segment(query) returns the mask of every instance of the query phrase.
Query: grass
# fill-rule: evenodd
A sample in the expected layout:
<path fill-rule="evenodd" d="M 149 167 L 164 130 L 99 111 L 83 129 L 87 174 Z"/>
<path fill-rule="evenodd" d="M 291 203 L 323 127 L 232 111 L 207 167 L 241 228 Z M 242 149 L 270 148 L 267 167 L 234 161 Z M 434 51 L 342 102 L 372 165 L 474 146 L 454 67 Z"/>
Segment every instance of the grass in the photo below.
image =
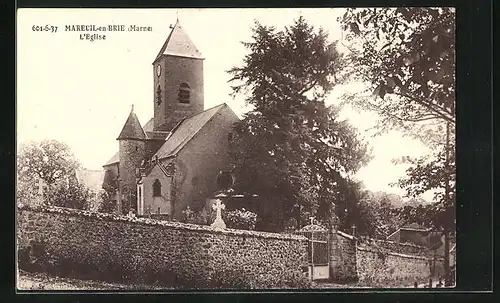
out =
<path fill-rule="evenodd" d="M 75 291 L 82 290 L 87 291 L 91 290 L 96 291 L 103 290 L 107 291 L 112 290 L 134 290 L 138 291 L 157 290 L 172 290 L 168 288 L 150 285 L 127 284 L 117 283 L 113 283 L 95 280 L 86 280 L 67 278 L 65 277 L 53 276 L 43 273 L 33 273 L 20 270 L 18 275 L 17 284 L 17 290 L 30 290 L 53 291 Z"/>
<path fill-rule="evenodd" d="M 167 291 L 174 290 L 174 288 L 161 287 L 155 285 L 114 283 L 96 280 L 87 280 L 70 278 L 50 275 L 45 273 L 33 273 L 20 270 L 17 281 L 17 289 L 24 291 L 28 290 L 47 291 L 135 291 Z M 326 281 L 315 281 L 312 286 L 312 289 L 341 289 L 364 288 L 413 288 L 413 285 L 377 285 L 360 282 L 344 284 L 334 283 Z M 420 284 L 418 288 L 425 288 L 424 284 Z"/>

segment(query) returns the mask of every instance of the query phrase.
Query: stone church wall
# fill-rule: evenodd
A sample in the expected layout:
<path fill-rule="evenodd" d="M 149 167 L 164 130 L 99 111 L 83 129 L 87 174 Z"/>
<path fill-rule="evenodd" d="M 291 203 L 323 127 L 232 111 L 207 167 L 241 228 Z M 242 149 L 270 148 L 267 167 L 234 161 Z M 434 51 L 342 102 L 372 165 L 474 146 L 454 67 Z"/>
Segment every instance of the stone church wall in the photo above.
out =
<path fill-rule="evenodd" d="M 228 134 L 232 132 L 233 124 L 238 121 L 237 116 L 230 110 L 228 106 L 224 106 L 218 112 L 195 136 L 179 153 L 176 159 L 176 167 L 179 173 L 175 182 L 174 217 L 178 218 L 182 215 L 182 211 L 189 205 L 192 210 L 199 211 L 205 206 L 206 197 L 216 192 L 216 178 L 220 170 L 227 170 L 229 161 L 229 145 Z"/>
<path fill-rule="evenodd" d="M 53 261 L 66 264 L 83 264 L 85 268 L 102 268 L 111 266 L 122 268 L 126 277 L 139 277 L 152 273 L 170 272 L 174 279 L 174 284 L 203 286 L 239 285 L 243 287 L 282 286 L 301 287 L 299 282 L 305 279 L 302 267 L 306 261 L 306 239 L 300 236 L 238 230 L 227 230 L 215 231 L 207 226 L 196 225 L 104 214 L 61 208 L 35 209 L 25 207 L 18 209 L 18 249 L 24 249 L 38 242 Z"/>

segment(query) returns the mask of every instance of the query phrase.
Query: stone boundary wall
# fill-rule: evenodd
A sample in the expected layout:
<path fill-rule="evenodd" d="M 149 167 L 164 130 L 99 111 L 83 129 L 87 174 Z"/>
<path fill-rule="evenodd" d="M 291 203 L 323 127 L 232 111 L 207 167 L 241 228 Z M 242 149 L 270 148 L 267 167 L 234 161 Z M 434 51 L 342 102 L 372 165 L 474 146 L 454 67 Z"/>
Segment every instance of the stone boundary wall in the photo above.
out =
<path fill-rule="evenodd" d="M 342 232 L 337 230 L 337 240 L 338 246 L 337 251 L 339 255 L 337 258 L 337 265 L 335 269 L 336 275 L 334 279 L 340 282 L 352 282 L 358 280 L 357 266 L 356 257 L 357 252 L 356 249 L 357 245 L 356 244 L 357 239 L 353 236 Z"/>
<path fill-rule="evenodd" d="M 366 247 L 358 246 L 356 256 L 359 281 L 376 284 L 380 284 L 406 286 L 412 286 L 414 282 L 425 282 L 430 276 L 430 269 L 431 261 L 426 257 L 390 252 L 381 252 L 375 249 Z"/>
<path fill-rule="evenodd" d="M 264 281 L 270 287 L 287 284 L 294 288 L 294 279 L 299 280 L 305 276 L 301 267 L 307 263 L 307 240 L 303 236 L 230 229 L 214 230 L 207 226 L 155 220 L 146 218 L 131 218 L 123 216 L 55 207 L 36 209 L 28 207 L 20 207 L 17 216 L 17 235 L 18 247 L 30 247 L 32 240 L 43 245 L 47 254 L 56 260 L 69 260 L 97 266 L 109 264 L 122 266 L 139 275 L 152 271 L 159 272 L 163 270 L 171 272 L 181 281 L 197 281 L 198 285 L 209 285 L 215 279 L 230 278 L 251 279 L 242 284 L 257 287 Z"/>
<path fill-rule="evenodd" d="M 362 283 L 366 283 L 374 285 L 406 285 L 411 286 L 416 281 L 421 282 L 425 281 L 430 277 L 432 260 L 428 254 L 428 250 L 426 247 L 410 244 L 403 244 L 390 241 L 371 239 L 363 239 L 363 241 L 354 236 L 338 231 L 337 233 L 338 237 L 339 251 L 342 258 L 338 258 L 340 263 L 338 267 L 340 275 L 334 279 L 342 281 L 351 281 L 356 280 Z M 439 267 L 439 259 L 436 266 Z"/>

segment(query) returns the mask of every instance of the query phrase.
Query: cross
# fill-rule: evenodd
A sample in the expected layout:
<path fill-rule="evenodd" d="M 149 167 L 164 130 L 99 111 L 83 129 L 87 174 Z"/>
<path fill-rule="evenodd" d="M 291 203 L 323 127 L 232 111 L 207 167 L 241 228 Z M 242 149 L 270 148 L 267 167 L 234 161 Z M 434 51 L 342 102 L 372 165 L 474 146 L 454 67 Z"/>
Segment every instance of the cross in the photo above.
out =
<path fill-rule="evenodd" d="M 352 229 L 352 235 L 355 235 L 356 225 L 353 224 L 351 227 Z"/>
<path fill-rule="evenodd" d="M 222 229 L 226 228 L 226 225 L 222 218 L 221 214 L 221 210 L 224 209 L 225 209 L 225 205 L 221 203 L 221 199 L 217 199 L 215 203 L 212 206 L 213 210 L 217 211 L 216 212 L 216 217 L 214 221 L 211 225 L 212 228 L 222 228 Z"/>
<path fill-rule="evenodd" d="M 36 185 L 38 189 L 38 193 L 39 195 L 43 195 L 44 189 L 46 186 L 45 182 L 40 178 L 36 181 L 38 181 L 38 184 L 34 184 Z"/>
<path fill-rule="evenodd" d="M 184 212 L 187 218 L 191 218 L 191 216 L 194 212 L 191 210 L 189 206 L 185 209 L 185 210 Z"/>
<path fill-rule="evenodd" d="M 212 206 L 213 210 L 217 211 L 216 212 L 216 221 L 217 219 L 218 218 L 222 218 L 221 215 L 221 210 L 223 210 L 225 209 L 225 205 L 221 203 L 221 200 L 217 199 L 217 201 Z"/>
<path fill-rule="evenodd" d="M 314 219 L 316 218 L 313 217 L 311 217 L 309 218 L 311 223 L 309 224 L 313 225 L 314 223 Z"/>

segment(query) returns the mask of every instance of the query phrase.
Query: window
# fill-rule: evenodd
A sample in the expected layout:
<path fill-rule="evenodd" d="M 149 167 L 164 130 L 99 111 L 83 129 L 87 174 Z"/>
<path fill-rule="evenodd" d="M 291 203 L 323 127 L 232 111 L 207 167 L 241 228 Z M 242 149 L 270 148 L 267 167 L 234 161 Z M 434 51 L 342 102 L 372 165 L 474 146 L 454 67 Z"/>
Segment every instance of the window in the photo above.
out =
<path fill-rule="evenodd" d="M 162 101 L 162 94 L 161 87 L 158 85 L 156 93 L 156 101 L 158 105 L 160 105 Z"/>
<path fill-rule="evenodd" d="M 153 184 L 153 197 L 160 197 L 161 195 L 161 184 L 159 180 L 157 178 Z"/>
<path fill-rule="evenodd" d="M 179 102 L 182 103 L 186 104 L 190 103 L 190 87 L 187 83 L 183 83 L 180 85 L 179 92 Z"/>

